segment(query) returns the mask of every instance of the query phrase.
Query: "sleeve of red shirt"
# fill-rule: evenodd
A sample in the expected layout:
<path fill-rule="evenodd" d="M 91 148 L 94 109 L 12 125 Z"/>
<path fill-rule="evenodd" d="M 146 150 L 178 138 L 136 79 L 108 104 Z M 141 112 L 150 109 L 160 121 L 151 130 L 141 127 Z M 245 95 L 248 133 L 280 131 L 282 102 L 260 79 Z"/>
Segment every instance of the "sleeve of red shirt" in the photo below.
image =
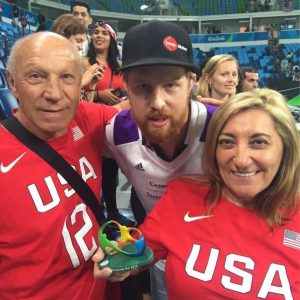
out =
<path fill-rule="evenodd" d="M 151 212 L 148 214 L 140 228 L 144 236 L 147 245 L 152 249 L 154 254 L 155 260 L 164 259 L 166 258 L 168 252 L 166 246 L 165 248 L 162 240 L 164 227 L 163 225 L 163 221 L 165 217 L 167 209 L 167 204 L 169 197 L 168 189 L 165 194 L 161 197 L 155 205 Z"/>

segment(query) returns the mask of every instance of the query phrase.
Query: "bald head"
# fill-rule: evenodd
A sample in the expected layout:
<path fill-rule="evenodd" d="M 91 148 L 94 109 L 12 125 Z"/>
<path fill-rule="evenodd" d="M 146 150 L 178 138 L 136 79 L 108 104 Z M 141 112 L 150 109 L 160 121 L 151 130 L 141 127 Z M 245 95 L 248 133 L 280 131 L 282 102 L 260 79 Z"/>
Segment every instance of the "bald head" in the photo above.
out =
<path fill-rule="evenodd" d="M 52 32 L 43 31 L 25 37 L 17 41 L 14 45 L 11 51 L 7 64 L 7 71 L 11 73 L 14 78 L 17 70 L 20 65 L 19 61 L 24 61 L 34 53 L 38 55 L 47 55 L 51 56 L 53 50 L 60 50 L 62 55 L 68 55 L 70 59 L 74 60 L 74 63 L 79 65 L 80 70 L 81 74 L 83 70 L 82 61 L 77 49 L 67 39 L 62 36 Z"/>
<path fill-rule="evenodd" d="M 82 71 L 81 58 L 78 52 L 68 40 L 57 34 L 50 32 L 40 32 L 29 36 L 17 42 L 13 48 L 8 62 L 7 71 L 7 79 L 11 90 L 15 98 L 19 100 L 19 107 L 18 111 L 15 115 L 24 126 L 38 137 L 44 140 L 48 140 L 65 134 L 68 126 L 76 112 L 80 96 L 80 91 L 82 79 Z"/>

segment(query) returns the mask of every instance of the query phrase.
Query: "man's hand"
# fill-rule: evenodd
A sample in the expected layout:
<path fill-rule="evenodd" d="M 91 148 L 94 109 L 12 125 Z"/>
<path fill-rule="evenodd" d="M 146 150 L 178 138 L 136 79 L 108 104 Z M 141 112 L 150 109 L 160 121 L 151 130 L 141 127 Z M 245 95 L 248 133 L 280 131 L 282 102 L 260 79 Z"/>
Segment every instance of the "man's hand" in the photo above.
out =
<path fill-rule="evenodd" d="M 103 260 L 104 256 L 104 255 L 103 251 L 99 248 L 92 258 L 92 259 L 94 263 L 94 277 L 97 279 L 105 279 L 114 282 L 118 281 L 122 281 L 127 278 L 130 274 L 130 271 L 118 272 L 112 272 L 112 270 L 108 268 L 103 268 L 101 271 L 98 265 L 99 262 Z"/>

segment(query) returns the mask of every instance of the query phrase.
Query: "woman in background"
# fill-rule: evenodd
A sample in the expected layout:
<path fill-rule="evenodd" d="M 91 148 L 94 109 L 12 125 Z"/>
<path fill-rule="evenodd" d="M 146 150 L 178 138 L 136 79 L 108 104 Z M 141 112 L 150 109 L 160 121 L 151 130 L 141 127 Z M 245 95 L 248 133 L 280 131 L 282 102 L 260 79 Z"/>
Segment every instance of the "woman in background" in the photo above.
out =
<path fill-rule="evenodd" d="M 239 64 L 235 57 L 231 55 L 227 54 L 213 55 L 207 62 L 202 70 L 201 76 L 198 82 L 198 98 L 201 102 L 201 98 L 212 98 L 221 102 L 228 100 L 228 98 L 236 93 L 236 88 L 238 84 L 239 80 Z"/>
<path fill-rule="evenodd" d="M 124 98 L 122 77 L 118 70 L 120 66 L 120 64 L 117 58 L 119 54 L 116 39 L 117 33 L 113 26 L 107 22 L 96 22 L 93 26 L 87 56 L 83 58 L 85 69 L 89 68 L 91 65 L 98 64 L 104 69 L 103 77 L 95 84 L 94 102 L 110 105 L 115 105 L 121 102 Z M 127 218 L 120 213 L 117 207 L 116 193 L 118 182 L 118 167 L 114 159 L 104 158 L 102 162 L 102 195 L 106 206 L 108 219 L 117 221 L 123 225 L 128 226 L 133 226 L 135 222 Z"/>
<path fill-rule="evenodd" d="M 119 54 L 117 43 L 116 41 L 117 33 L 113 26 L 107 22 L 97 22 L 93 25 L 92 30 L 91 39 L 89 45 L 87 56 L 83 58 L 84 66 L 86 70 L 92 65 L 97 64 L 104 68 L 103 78 L 96 84 L 95 91 L 94 102 L 98 102 L 109 105 L 114 105 L 120 102 L 125 95 L 123 93 L 123 88 L 122 77 L 118 71 L 120 64 L 117 58 Z"/>

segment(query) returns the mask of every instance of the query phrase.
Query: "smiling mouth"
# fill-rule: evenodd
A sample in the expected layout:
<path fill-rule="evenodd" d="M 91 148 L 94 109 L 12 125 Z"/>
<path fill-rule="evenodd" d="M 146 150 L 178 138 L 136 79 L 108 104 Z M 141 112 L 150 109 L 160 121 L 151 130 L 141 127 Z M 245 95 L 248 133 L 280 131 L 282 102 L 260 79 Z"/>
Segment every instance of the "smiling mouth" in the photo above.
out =
<path fill-rule="evenodd" d="M 52 114 L 59 113 L 63 111 L 64 111 L 64 109 L 50 110 L 45 109 L 41 109 L 42 112 Z"/>
<path fill-rule="evenodd" d="M 255 175 L 259 172 L 257 171 L 255 172 L 232 172 L 235 176 L 244 177 L 250 177 Z"/>

